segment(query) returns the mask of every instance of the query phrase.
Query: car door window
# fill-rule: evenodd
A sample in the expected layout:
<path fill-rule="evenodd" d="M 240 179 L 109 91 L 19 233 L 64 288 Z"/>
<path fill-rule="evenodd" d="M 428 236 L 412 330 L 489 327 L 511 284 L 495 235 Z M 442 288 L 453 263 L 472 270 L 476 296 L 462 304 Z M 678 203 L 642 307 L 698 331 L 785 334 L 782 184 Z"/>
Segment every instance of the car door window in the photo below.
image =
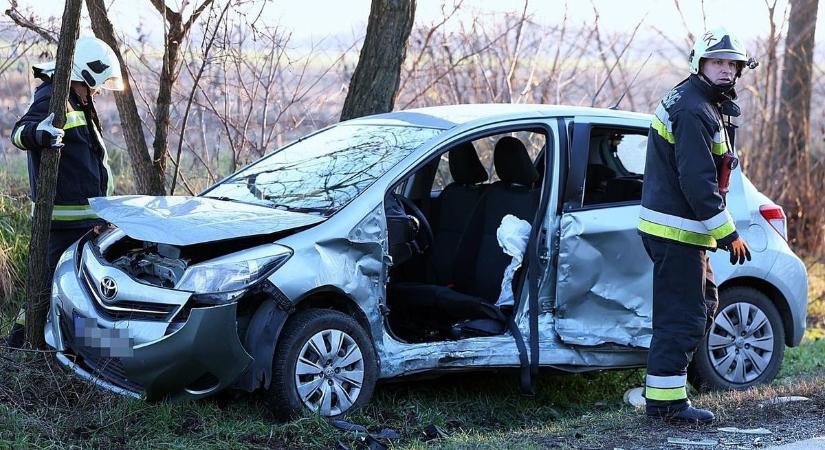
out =
<path fill-rule="evenodd" d="M 647 144 L 647 130 L 598 126 L 593 126 L 591 130 L 588 152 L 587 168 L 585 173 L 583 206 L 605 205 L 640 201 Z"/>

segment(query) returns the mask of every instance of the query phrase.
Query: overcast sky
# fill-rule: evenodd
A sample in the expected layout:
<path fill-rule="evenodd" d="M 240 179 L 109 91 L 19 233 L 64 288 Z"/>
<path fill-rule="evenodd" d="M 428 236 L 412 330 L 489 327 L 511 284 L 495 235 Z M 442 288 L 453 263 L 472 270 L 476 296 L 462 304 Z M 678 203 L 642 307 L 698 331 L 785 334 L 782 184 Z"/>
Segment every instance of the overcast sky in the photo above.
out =
<path fill-rule="evenodd" d="M 574 23 L 593 22 L 593 4 L 599 10 L 601 26 L 607 31 L 630 30 L 645 16 L 645 21 L 641 33 L 653 36 L 652 27 L 656 27 L 677 38 L 685 36 L 685 27 L 673 2 L 665 0 L 578 0 L 566 2 L 562 0 L 531 0 L 527 12 L 538 22 L 547 24 L 560 23 L 567 4 L 570 20 Z M 370 5 L 370 0 L 268 0 L 264 8 L 263 19 L 267 22 L 292 31 L 295 42 L 308 42 L 333 37 L 348 39 L 360 36 L 364 33 Z M 775 0 L 683 0 L 678 3 L 688 26 L 694 34 L 703 31 L 702 3 L 710 26 L 723 24 L 746 40 L 767 34 L 769 29 L 766 3 Z M 153 40 L 159 39 L 162 29 L 158 14 L 147 0 L 115 0 L 110 15 L 117 29 L 130 34 L 142 23 L 143 29 L 151 31 Z M 522 0 L 465 0 L 458 20 L 469 21 L 475 15 L 488 15 L 507 11 L 520 12 L 525 4 Z M 421 25 L 434 22 L 441 16 L 442 0 L 417 0 L 416 24 Z M 21 8 L 31 7 L 42 16 L 61 15 L 64 2 L 60 0 L 17 0 Z M 819 13 L 818 18 L 820 31 L 816 41 L 821 42 L 820 34 L 825 33 L 822 24 L 825 14 Z M 777 0 L 777 11 L 783 11 L 788 0 Z M 182 0 L 166 0 L 167 4 L 174 8 Z M 0 5 L 4 11 L 9 0 L 0 0 Z M 446 0 L 450 5 L 456 0 Z"/>

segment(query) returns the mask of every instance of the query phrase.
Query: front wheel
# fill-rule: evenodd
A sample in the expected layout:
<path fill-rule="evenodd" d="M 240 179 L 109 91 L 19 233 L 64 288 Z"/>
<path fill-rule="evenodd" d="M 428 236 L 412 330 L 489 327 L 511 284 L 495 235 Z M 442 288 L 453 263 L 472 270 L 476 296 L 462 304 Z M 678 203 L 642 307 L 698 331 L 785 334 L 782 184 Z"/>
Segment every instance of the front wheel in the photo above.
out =
<path fill-rule="evenodd" d="M 775 305 L 764 293 L 749 287 L 734 287 L 720 292 L 720 303 L 710 330 L 701 343 L 688 372 L 693 385 L 701 389 L 746 389 L 755 385 L 772 382 L 779 370 L 784 356 L 785 338 L 781 317 Z"/>
<path fill-rule="evenodd" d="M 289 321 L 282 331 L 274 354 L 271 385 L 267 393 L 267 399 L 273 413 L 280 418 L 287 419 L 295 417 L 303 411 L 311 411 L 327 417 L 341 416 L 366 404 L 371 396 L 377 379 L 377 367 L 372 344 L 362 326 L 351 317 L 338 311 L 321 309 L 311 309 L 296 313 Z"/>

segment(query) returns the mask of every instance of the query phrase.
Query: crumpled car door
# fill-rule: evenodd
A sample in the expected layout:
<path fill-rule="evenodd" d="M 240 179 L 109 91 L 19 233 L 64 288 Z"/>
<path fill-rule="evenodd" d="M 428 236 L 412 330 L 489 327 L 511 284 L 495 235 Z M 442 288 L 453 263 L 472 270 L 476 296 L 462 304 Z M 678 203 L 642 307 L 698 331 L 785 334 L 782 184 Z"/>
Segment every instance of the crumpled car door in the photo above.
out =
<path fill-rule="evenodd" d="M 623 206 L 565 213 L 561 216 L 555 327 L 557 333 L 566 344 L 595 345 L 611 343 L 648 348 L 652 330 L 652 263 L 646 253 L 636 230 L 639 206 Z"/>
<path fill-rule="evenodd" d="M 626 203 L 607 204 L 583 208 L 584 180 L 589 158 L 591 133 L 592 128 L 632 128 L 637 133 L 646 129 L 647 121 L 600 117 L 576 117 L 573 129 L 572 145 L 564 209 L 560 219 L 555 314 L 555 330 L 562 341 L 568 344 L 592 346 L 606 344 L 616 344 L 635 347 L 649 347 L 652 330 L 652 263 L 645 251 L 637 230 L 639 205 Z"/>

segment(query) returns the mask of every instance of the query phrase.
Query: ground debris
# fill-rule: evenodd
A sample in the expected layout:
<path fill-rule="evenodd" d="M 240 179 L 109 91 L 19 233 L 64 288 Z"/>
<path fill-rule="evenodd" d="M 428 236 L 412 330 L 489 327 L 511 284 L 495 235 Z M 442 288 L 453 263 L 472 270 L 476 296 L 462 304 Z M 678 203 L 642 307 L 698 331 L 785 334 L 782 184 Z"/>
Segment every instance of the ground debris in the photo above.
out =
<path fill-rule="evenodd" d="M 713 440 L 709 439 L 693 440 L 682 438 L 677 438 L 669 437 L 667 441 L 669 444 L 684 445 L 698 446 L 705 447 L 713 447 L 718 445 L 718 441 Z"/>
<path fill-rule="evenodd" d="M 359 436 L 361 444 L 370 450 L 384 450 L 388 447 L 380 440 L 393 440 L 400 439 L 401 435 L 396 431 L 385 427 L 376 433 L 369 433 L 368 429 L 362 425 L 356 424 L 340 419 L 334 419 L 329 421 L 332 426 L 340 430 L 353 433 Z M 338 448 L 342 450 L 349 448 L 339 441 Z"/>
<path fill-rule="evenodd" d="M 722 432 L 733 433 L 749 434 L 754 435 L 768 435 L 773 433 L 769 430 L 761 427 L 759 428 L 748 429 L 744 429 L 736 427 L 722 427 L 717 429 Z"/>
<path fill-rule="evenodd" d="M 636 387 L 627 390 L 624 394 L 623 398 L 624 402 L 628 404 L 637 408 L 641 408 L 646 405 L 646 401 L 644 397 L 644 387 Z"/>
<path fill-rule="evenodd" d="M 793 402 L 810 401 L 810 398 L 802 396 L 781 396 L 775 398 L 766 400 L 759 403 L 759 407 L 763 407 L 781 404 Z"/>
<path fill-rule="evenodd" d="M 431 424 L 422 430 L 425 442 L 426 441 L 441 439 L 447 438 L 449 436 L 441 428 L 433 424 Z"/>
<path fill-rule="evenodd" d="M 401 435 L 397 431 L 387 428 L 383 428 L 378 432 L 371 435 L 378 439 L 386 439 L 391 440 L 400 439 Z"/>
<path fill-rule="evenodd" d="M 364 426 L 356 424 L 351 423 L 347 421 L 339 419 L 330 420 L 330 424 L 334 427 L 343 431 L 358 433 L 362 433 L 367 434 L 368 430 Z"/>

